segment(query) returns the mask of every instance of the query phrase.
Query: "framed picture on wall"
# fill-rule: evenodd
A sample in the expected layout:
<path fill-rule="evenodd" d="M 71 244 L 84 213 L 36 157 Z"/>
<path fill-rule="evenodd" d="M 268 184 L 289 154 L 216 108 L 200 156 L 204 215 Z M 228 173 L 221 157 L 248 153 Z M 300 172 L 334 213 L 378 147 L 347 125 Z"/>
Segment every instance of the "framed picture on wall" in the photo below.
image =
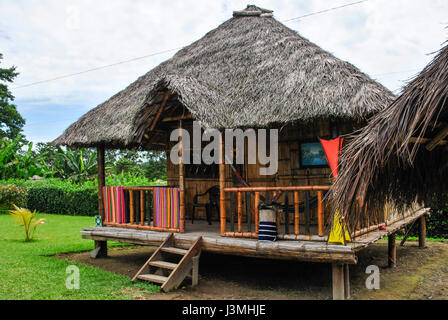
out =
<path fill-rule="evenodd" d="M 327 167 L 328 165 L 324 150 L 320 142 L 305 142 L 300 144 L 300 163 L 301 167 Z"/>

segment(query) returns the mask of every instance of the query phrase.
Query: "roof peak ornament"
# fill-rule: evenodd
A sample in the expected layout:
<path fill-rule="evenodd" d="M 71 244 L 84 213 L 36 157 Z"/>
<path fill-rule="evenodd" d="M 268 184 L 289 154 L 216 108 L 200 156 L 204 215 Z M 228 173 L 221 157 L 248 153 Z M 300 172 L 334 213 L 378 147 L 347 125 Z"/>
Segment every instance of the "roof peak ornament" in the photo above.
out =
<path fill-rule="evenodd" d="M 273 10 L 265 9 L 258 7 L 254 5 L 247 5 L 247 6 L 244 10 L 238 11 L 234 11 L 233 13 L 233 17 L 256 16 L 265 17 L 273 17 Z"/>

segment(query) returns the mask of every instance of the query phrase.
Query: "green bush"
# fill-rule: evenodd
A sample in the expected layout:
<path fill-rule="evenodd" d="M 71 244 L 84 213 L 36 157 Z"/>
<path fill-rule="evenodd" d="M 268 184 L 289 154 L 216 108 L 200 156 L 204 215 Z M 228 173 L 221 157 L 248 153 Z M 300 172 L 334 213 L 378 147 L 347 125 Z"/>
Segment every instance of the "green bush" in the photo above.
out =
<path fill-rule="evenodd" d="M 77 184 L 67 180 L 63 180 L 55 178 L 50 178 L 42 181 L 36 181 L 16 179 L 11 179 L 4 181 L 0 181 L 0 185 L 10 185 L 22 191 L 20 193 L 10 192 L 7 194 L 16 195 L 15 202 L 9 202 L 29 209 L 47 213 L 75 215 L 80 215 L 93 216 L 98 214 L 98 204 L 97 179 L 87 181 L 81 184 Z M 116 175 L 108 176 L 106 180 L 106 185 L 113 186 L 127 186 L 162 185 L 166 182 L 158 183 L 149 180 L 143 176 L 126 173 Z M 17 201 L 20 198 L 22 202 Z M 0 192 L 0 200 L 2 195 Z M 7 193 L 5 192 L 5 198 Z"/>
<path fill-rule="evenodd" d="M 27 187 L 21 187 L 11 184 L 7 184 L 5 185 L 0 185 L 0 213 L 7 213 L 9 209 L 13 209 L 13 204 L 20 207 L 26 206 L 27 202 Z"/>

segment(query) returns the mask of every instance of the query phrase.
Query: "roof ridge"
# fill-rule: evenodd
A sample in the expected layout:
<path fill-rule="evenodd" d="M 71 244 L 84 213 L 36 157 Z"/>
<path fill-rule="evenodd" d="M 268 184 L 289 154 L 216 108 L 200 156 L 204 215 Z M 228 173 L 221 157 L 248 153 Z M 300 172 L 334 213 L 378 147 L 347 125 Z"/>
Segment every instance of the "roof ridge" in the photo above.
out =
<path fill-rule="evenodd" d="M 247 6 L 244 10 L 238 11 L 234 11 L 233 14 L 234 17 L 255 16 L 266 17 L 272 17 L 273 15 L 273 10 L 266 9 L 253 5 L 247 5 Z"/>

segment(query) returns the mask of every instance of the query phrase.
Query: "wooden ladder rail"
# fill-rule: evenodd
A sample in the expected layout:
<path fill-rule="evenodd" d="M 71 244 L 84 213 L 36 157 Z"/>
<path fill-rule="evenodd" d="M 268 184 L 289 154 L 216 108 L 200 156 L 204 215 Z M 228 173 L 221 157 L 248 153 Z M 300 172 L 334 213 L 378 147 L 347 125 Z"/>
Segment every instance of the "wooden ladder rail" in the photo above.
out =
<path fill-rule="evenodd" d="M 139 270 L 132 279 L 131 281 L 134 282 L 137 278 L 144 270 L 147 266 L 148 268 L 149 263 L 153 261 L 159 257 L 161 252 L 162 248 L 168 245 L 169 244 L 173 243 L 174 239 L 174 237 L 173 233 L 170 233 L 160 246 L 157 249 L 146 262 Z"/>
<path fill-rule="evenodd" d="M 194 242 L 187 252 L 182 258 L 174 270 L 171 272 L 166 281 L 161 287 L 163 291 L 167 292 L 173 289 L 176 289 L 189 274 L 193 267 L 193 258 L 199 256 L 201 252 L 202 236 L 199 236 Z"/>

